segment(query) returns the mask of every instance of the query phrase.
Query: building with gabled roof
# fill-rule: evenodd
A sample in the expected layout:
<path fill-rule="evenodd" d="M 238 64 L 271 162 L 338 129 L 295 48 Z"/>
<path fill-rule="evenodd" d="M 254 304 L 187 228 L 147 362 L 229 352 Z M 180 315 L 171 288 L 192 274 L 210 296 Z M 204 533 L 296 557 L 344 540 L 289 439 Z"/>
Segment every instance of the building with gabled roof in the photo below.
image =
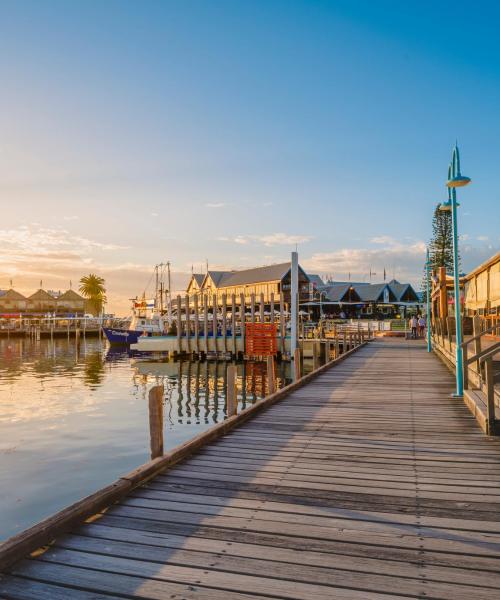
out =
<path fill-rule="evenodd" d="M 28 297 L 28 309 L 31 311 L 43 313 L 46 312 L 55 312 L 57 308 L 57 300 L 45 290 L 40 289 Z"/>
<path fill-rule="evenodd" d="M 277 304 L 282 299 L 285 304 L 290 303 L 291 273 L 291 262 L 277 264 L 236 271 L 208 271 L 199 290 L 199 294 L 216 295 L 219 304 L 224 294 L 229 300 L 234 293 L 238 305 L 241 301 L 241 294 L 247 303 L 253 294 L 258 301 L 263 294 L 265 303 L 270 303 L 272 298 Z M 299 292 L 301 299 L 307 299 L 309 295 L 310 280 L 304 270 L 299 265 Z M 194 288 L 193 276 L 187 289 L 190 290 Z"/>
<path fill-rule="evenodd" d="M 191 294 L 198 294 L 202 287 L 205 276 L 204 274 L 197 274 L 193 273 L 186 289 L 186 293 Z"/>
<path fill-rule="evenodd" d="M 313 287 L 314 290 L 320 290 L 326 287 L 326 285 L 322 278 L 317 274 L 308 274 L 308 276 L 310 283 Z"/>
<path fill-rule="evenodd" d="M 395 280 L 388 283 L 346 282 L 335 282 L 325 285 L 321 292 L 321 298 L 305 304 L 311 307 L 319 308 L 324 312 L 334 315 L 344 314 L 350 317 L 364 316 L 371 317 L 393 316 L 400 313 L 402 309 L 404 313 L 407 306 L 418 306 L 420 302 L 418 297 L 411 284 L 401 284 Z"/>
<path fill-rule="evenodd" d="M 86 313 L 86 299 L 71 289 L 70 289 L 65 292 L 59 295 L 56 300 L 57 302 L 57 312 L 80 313 Z"/>
<path fill-rule="evenodd" d="M 25 296 L 11 288 L 11 289 L 1 291 L 3 292 L 0 296 L 0 313 L 4 314 L 5 313 L 9 314 L 12 313 L 21 313 L 26 311 L 28 300 Z"/>

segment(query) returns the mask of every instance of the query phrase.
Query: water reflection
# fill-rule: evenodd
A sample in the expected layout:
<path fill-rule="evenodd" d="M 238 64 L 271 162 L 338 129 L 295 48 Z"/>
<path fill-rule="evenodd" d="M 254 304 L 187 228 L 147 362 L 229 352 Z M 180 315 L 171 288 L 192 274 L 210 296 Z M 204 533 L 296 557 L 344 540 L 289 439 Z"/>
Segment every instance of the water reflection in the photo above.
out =
<path fill-rule="evenodd" d="M 222 362 L 197 363 L 156 361 L 109 349 L 97 338 L 81 338 L 80 343 L 64 338 L 33 340 L 25 338 L 0 339 L 0 539 L 7 537 L 101 487 L 148 460 L 152 454 L 157 457 L 226 417 L 227 364 Z M 261 363 L 238 364 L 238 394 L 239 410 L 253 403 L 266 394 L 267 386 L 265 365 Z M 281 364 L 277 368 L 278 387 L 291 380 L 289 365 Z M 150 403 L 149 390 L 156 385 L 163 386 L 161 401 Z"/>
<path fill-rule="evenodd" d="M 143 359 L 133 359 L 132 363 L 138 377 L 145 381 L 154 377 L 155 384 L 164 385 L 165 405 L 169 420 L 175 417 L 178 424 L 214 424 L 227 417 L 227 374 L 228 362 L 176 362 L 154 361 Z M 268 393 L 268 387 L 266 364 L 262 362 L 237 363 L 237 383 L 239 411 L 262 398 Z M 277 364 L 277 389 L 291 383 L 291 366 L 287 363 Z M 172 405 L 172 396 L 175 396 L 175 406 Z"/>

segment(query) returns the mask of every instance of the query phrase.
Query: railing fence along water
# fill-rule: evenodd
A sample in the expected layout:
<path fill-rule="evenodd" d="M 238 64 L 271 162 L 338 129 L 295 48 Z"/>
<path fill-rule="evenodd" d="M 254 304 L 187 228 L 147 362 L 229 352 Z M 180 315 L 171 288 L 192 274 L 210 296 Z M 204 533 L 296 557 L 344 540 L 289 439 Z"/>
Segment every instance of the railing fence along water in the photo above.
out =
<path fill-rule="evenodd" d="M 500 334 L 500 322 L 495 322 L 490 326 L 477 315 L 472 318 L 472 336 L 461 343 L 463 359 L 464 400 L 486 434 L 491 435 L 500 435 L 500 420 L 498 416 L 500 405 L 500 396 L 495 389 L 494 358 L 500 351 L 500 342 L 489 338 Z M 434 350 L 446 360 L 447 364 L 455 368 L 455 355 L 456 347 L 454 318 L 435 318 L 432 323 L 432 331 Z"/>

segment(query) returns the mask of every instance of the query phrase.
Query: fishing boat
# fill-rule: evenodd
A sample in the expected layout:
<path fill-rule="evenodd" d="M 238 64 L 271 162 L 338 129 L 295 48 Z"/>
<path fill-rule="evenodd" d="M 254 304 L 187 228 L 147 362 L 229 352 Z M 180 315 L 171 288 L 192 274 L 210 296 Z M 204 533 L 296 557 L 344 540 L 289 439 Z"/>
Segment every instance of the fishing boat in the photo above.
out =
<path fill-rule="evenodd" d="M 147 300 L 144 292 L 141 299 L 136 298 L 132 300 L 132 318 L 128 328 L 103 328 L 106 337 L 111 344 L 129 345 L 137 343 L 140 337 L 148 337 L 165 334 L 169 324 L 169 318 L 164 316 L 164 295 L 170 294 L 170 263 L 155 265 L 156 286 L 155 284 L 155 295 L 153 299 Z M 164 267 L 168 268 L 168 290 L 165 291 L 163 280 Z"/>

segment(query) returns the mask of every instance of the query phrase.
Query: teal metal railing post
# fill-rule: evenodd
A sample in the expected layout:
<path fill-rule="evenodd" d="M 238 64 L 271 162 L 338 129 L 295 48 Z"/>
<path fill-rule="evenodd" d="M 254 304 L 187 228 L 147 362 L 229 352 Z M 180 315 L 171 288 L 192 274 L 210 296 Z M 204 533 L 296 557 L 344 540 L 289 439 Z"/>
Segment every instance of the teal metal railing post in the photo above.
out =
<path fill-rule="evenodd" d="M 452 188 L 452 221 L 453 243 L 454 277 L 454 292 L 455 314 L 455 342 L 456 364 L 456 396 L 463 396 L 463 356 L 461 344 L 462 340 L 461 313 L 460 291 L 459 280 L 458 236 L 457 211 L 456 190 Z"/>
<path fill-rule="evenodd" d="M 460 160 L 458 146 L 454 146 L 451 165 L 448 171 L 448 180 L 446 184 L 449 192 L 448 197 L 448 202 L 440 206 L 444 210 L 451 210 L 452 218 L 453 263 L 454 294 L 455 310 L 455 324 L 456 334 L 455 338 L 456 346 L 456 396 L 463 396 L 463 354 L 461 345 L 462 341 L 462 333 L 459 270 L 458 243 L 457 203 L 456 190 L 457 187 L 462 187 L 470 183 L 470 178 L 463 176 L 460 171 Z"/>
<path fill-rule="evenodd" d="M 432 351 L 431 335 L 431 311 L 430 288 L 430 261 L 429 250 L 427 247 L 426 256 L 426 261 L 425 265 L 426 275 L 426 322 L 427 330 L 426 334 L 427 340 L 427 351 L 430 352 Z"/>

